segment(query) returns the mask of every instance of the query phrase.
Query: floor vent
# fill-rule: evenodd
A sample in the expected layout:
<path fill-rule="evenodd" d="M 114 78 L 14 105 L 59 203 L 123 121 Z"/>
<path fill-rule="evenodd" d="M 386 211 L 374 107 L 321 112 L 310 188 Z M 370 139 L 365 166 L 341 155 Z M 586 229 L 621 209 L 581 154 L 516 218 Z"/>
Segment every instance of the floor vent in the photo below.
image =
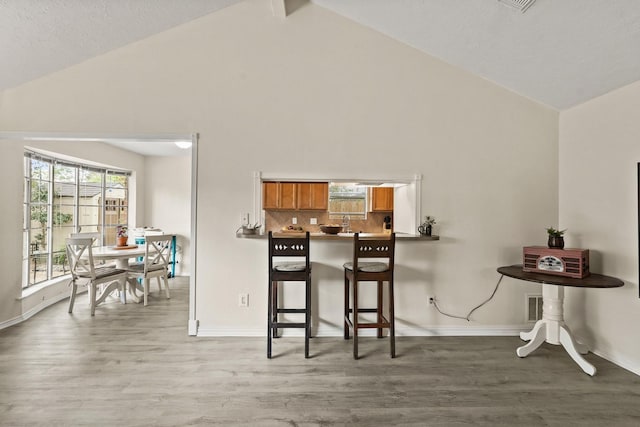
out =
<path fill-rule="evenodd" d="M 542 319 L 542 315 L 543 299 L 541 295 L 532 295 L 526 294 L 526 318 L 527 322 L 535 322 Z"/>
<path fill-rule="evenodd" d="M 499 2 L 517 9 L 521 11 L 523 13 L 536 1 L 534 0 L 498 0 Z"/>

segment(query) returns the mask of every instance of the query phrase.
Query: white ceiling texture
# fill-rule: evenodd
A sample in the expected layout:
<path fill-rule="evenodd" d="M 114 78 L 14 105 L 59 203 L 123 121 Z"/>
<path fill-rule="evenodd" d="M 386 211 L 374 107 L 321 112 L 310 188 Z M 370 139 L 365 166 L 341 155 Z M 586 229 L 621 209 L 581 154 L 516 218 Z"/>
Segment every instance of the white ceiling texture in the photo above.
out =
<path fill-rule="evenodd" d="M 520 94 L 560 111 L 571 107 L 640 79 L 640 0 L 310 0 L 316 4 Z M 8 89 L 221 9 L 241 0 L 0 0 L 0 90 Z M 506 3 L 531 4 L 524 12 Z M 295 0 L 298 4 L 307 0 Z"/>

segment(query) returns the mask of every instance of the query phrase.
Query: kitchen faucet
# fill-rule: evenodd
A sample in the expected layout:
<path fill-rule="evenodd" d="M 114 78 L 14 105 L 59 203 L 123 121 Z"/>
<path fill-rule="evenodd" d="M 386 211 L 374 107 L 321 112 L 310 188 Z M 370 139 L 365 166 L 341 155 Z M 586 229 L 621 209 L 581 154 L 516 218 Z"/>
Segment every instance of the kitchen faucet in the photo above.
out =
<path fill-rule="evenodd" d="M 348 215 L 343 215 L 342 219 L 342 223 L 343 231 L 346 233 L 351 233 L 350 222 L 350 216 Z"/>

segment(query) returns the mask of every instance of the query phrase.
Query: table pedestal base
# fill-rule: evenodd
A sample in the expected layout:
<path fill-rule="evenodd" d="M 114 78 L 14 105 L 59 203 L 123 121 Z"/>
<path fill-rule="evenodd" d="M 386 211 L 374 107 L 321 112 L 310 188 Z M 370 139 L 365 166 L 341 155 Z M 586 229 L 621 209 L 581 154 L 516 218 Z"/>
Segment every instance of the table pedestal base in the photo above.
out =
<path fill-rule="evenodd" d="M 120 298 L 122 303 L 126 303 L 124 296 L 124 289 L 121 289 L 119 281 L 114 281 L 105 286 L 100 290 L 101 292 L 96 296 L 96 300 L 95 304 L 96 306 L 101 303 L 113 292 L 117 290 L 121 290 Z M 88 293 L 90 295 L 92 291 L 89 285 Z"/>
<path fill-rule="evenodd" d="M 556 345 L 562 345 L 575 362 L 581 367 L 584 372 L 592 376 L 596 374 L 596 368 L 580 355 L 588 353 L 588 347 L 574 339 L 569 329 L 564 322 L 563 313 L 564 286 L 542 284 L 543 296 L 543 319 L 538 321 L 530 332 L 521 332 L 520 338 L 529 342 L 525 345 L 517 349 L 516 352 L 519 357 L 525 357 L 538 348 L 544 342 Z"/>
<path fill-rule="evenodd" d="M 138 288 L 139 284 L 135 278 L 128 278 L 127 281 L 125 293 L 128 292 L 132 300 L 136 303 L 142 302 L 142 298 L 137 293 Z M 127 270 L 129 266 L 128 258 L 120 258 L 115 260 L 115 264 L 116 268 L 120 269 Z M 126 303 L 126 297 L 123 292 L 123 303 Z"/>

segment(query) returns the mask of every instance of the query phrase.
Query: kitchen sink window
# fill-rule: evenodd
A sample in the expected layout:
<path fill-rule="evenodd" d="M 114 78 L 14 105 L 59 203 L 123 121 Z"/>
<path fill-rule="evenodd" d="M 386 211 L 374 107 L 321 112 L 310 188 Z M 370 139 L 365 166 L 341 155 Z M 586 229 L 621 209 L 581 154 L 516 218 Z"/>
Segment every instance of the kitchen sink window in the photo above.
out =
<path fill-rule="evenodd" d="M 329 185 L 329 215 L 330 219 L 337 219 L 341 220 L 346 216 L 352 219 L 356 219 L 365 220 L 367 211 L 367 187 L 363 185 L 359 185 L 352 183 L 347 183 L 331 182 Z"/>

